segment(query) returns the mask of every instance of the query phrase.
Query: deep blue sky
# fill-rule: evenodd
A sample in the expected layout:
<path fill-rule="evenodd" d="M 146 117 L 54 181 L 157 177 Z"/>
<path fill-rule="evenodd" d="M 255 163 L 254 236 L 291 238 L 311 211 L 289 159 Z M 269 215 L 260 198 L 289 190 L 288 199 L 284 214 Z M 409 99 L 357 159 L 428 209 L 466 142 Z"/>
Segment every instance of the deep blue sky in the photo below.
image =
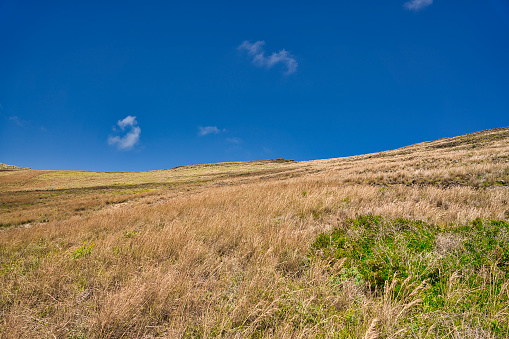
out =
<path fill-rule="evenodd" d="M 38 169 L 130 170 L 163 169 L 185 164 L 276 158 L 307 160 L 345 156 L 387 150 L 418 142 L 509 125 L 509 0 L 415 0 L 413 9 L 403 0 L 374 1 L 370 0 L 313 2 L 307 1 L 96 1 L 0 1 L 0 162 Z M 117 122 L 127 117 L 123 129 Z"/>

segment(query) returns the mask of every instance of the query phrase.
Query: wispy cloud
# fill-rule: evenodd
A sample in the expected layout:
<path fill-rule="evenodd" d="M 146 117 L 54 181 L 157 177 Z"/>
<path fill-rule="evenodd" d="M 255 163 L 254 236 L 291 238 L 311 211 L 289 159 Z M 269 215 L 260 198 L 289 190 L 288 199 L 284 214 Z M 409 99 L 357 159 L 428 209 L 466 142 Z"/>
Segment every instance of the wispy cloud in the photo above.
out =
<path fill-rule="evenodd" d="M 433 0 L 412 0 L 404 3 L 403 6 L 408 10 L 417 12 L 424 8 L 433 4 Z"/>
<path fill-rule="evenodd" d="M 11 116 L 10 115 L 9 120 L 12 121 L 19 126 L 23 126 L 25 122 L 26 121 L 22 121 L 18 116 Z"/>
<path fill-rule="evenodd" d="M 226 138 L 226 141 L 233 144 L 240 144 L 242 143 L 242 139 L 237 137 L 230 137 Z"/>
<path fill-rule="evenodd" d="M 208 126 L 202 127 L 204 126 L 199 126 L 198 129 L 199 129 L 198 134 L 199 136 L 203 136 L 211 134 L 218 134 L 227 130 L 223 129 L 221 130 L 216 126 Z"/>
<path fill-rule="evenodd" d="M 127 133 L 123 136 L 110 136 L 108 139 L 108 144 L 116 146 L 120 150 L 129 150 L 133 148 L 139 141 L 141 132 L 141 128 L 137 125 L 136 116 L 128 116 L 122 120 L 118 120 L 117 124 L 123 132 L 127 129 Z"/>
<path fill-rule="evenodd" d="M 281 64 L 285 66 L 287 70 L 286 69 L 285 75 L 288 75 L 297 71 L 298 63 L 294 56 L 290 53 L 284 49 L 283 49 L 278 52 L 273 52 L 270 56 L 265 56 L 265 51 L 264 49 L 265 41 L 257 41 L 253 43 L 248 41 L 244 41 L 237 47 L 241 51 L 245 51 L 252 59 L 253 64 L 259 67 L 263 67 L 270 68 L 277 64 Z"/>

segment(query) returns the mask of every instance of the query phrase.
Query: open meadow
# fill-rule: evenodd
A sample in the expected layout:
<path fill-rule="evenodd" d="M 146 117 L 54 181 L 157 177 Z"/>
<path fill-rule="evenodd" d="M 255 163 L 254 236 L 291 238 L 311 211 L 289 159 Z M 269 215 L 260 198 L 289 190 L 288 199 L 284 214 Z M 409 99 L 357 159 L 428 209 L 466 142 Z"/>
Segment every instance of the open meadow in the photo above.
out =
<path fill-rule="evenodd" d="M 9 168 L 0 171 L 0 338 L 464 338 L 509 338 L 509 128 L 502 128 L 408 146 L 396 150 L 343 158 L 298 162 L 280 159 L 246 162 L 196 165 L 146 172 L 45 171 Z"/>

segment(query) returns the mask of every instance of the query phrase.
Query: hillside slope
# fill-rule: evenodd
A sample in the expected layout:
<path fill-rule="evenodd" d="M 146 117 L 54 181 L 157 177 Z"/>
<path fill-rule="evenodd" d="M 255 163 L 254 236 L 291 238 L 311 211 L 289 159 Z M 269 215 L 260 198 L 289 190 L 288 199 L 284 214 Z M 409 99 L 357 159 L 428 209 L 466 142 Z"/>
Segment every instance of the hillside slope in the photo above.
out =
<path fill-rule="evenodd" d="M 502 128 L 408 146 L 396 150 L 350 157 L 302 162 L 276 160 L 197 165 L 150 172 L 25 171 L 0 171 L 0 333 L 1 337 L 142 338 L 235 338 L 242 337 L 265 338 L 328 337 L 351 338 L 376 337 L 509 338 L 509 170 L 509 128 Z"/>
<path fill-rule="evenodd" d="M 2 163 L 0 163 L 0 171 L 3 170 L 19 170 L 23 168 L 17 166 L 4 164 Z"/>

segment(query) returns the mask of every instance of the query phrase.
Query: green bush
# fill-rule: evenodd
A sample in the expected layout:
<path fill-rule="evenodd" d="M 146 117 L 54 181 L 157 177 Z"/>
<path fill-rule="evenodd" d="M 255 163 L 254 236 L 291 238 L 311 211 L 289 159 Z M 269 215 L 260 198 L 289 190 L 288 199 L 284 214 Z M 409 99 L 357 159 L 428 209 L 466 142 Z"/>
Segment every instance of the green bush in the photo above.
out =
<path fill-rule="evenodd" d="M 83 243 L 85 244 L 73 252 L 73 259 L 78 259 L 82 257 L 86 256 L 90 254 L 95 245 L 93 242 L 91 245 L 87 246 L 87 243 Z"/>

